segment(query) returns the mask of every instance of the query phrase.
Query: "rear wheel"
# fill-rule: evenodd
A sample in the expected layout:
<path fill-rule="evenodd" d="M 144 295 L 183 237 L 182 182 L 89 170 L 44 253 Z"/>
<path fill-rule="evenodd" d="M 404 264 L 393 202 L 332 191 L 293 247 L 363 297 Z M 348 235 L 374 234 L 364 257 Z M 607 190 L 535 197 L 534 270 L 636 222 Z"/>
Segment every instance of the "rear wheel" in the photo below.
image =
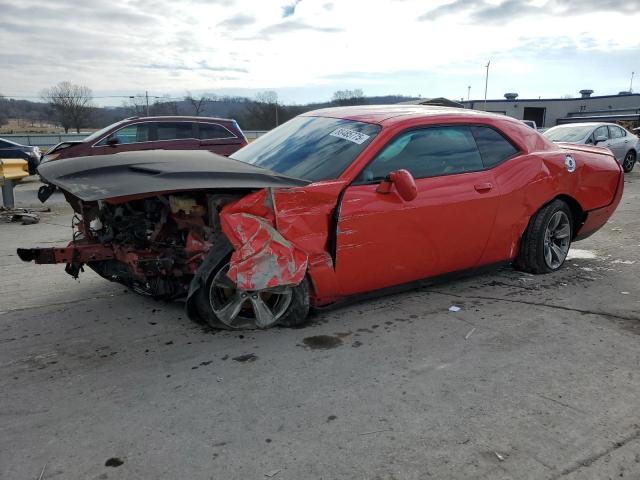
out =
<path fill-rule="evenodd" d="M 276 325 L 287 326 L 298 326 L 305 323 L 309 309 L 308 285 L 306 279 L 297 286 L 279 286 L 260 290 L 250 291 L 237 290 L 234 284 L 227 276 L 229 264 L 225 264 L 222 268 L 216 271 L 208 283 L 207 288 L 200 292 L 201 297 L 198 303 L 201 317 L 206 320 L 208 324 L 215 328 L 230 329 L 265 329 Z"/>
<path fill-rule="evenodd" d="M 628 173 L 632 171 L 636 162 L 636 152 L 632 150 L 630 150 L 626 155 L 622 163 L 623 172 Z"/>
<path fill-rule="evenodd" d="M 567 204 L 561 200 L 554 200 L 537 212 L 531 220 L 521 242 L 519 255 L 515 263 L 518 268 L 533 273 L 548 273 L 560 269 L 564 262 L 570 248 L 573 230 L 572 225 L 572 214 Z"/>

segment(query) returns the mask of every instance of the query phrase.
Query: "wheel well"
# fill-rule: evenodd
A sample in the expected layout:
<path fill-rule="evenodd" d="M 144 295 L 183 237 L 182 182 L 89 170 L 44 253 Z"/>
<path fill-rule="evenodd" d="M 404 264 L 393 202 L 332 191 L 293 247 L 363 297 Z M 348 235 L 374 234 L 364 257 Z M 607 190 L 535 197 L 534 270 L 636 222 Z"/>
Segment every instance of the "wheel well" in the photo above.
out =
<path fill-rule="evenodd" d="M 564 201 L 568 205 L 572 215 L 573 225 L 573 236 L 575 236 L 579 228 L 584 222 L 586 218 L 586 214 L 578 202 L 573 198 L 567 195 L 559 195 L 551 201 L 558 199 Z"/>

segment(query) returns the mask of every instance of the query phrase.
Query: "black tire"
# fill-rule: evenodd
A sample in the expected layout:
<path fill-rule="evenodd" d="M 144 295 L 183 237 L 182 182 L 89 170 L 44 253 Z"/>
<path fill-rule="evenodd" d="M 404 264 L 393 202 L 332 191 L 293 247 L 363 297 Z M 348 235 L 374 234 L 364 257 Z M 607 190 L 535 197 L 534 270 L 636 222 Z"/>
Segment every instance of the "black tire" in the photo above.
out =
<path fill-rule="evenodd" d="M 562 267 L 571 244 L 573 233 L 573 219 L 571 211 L 567 204 L 561 200 L 555 200 L 540 209 L 531 219 L 520 243 L 519 253 L 514 264 L 518 269 L 535 274 L 550 273 L 558 270 Z M 551 227 L 550 222 L 560 217 L 563 221 L 566 216 L 568 233 L 563 230 L 561 234 L 567 233 L 567 237 L 557 238 L 562 241 L 562 248 L 556 245 L 564 254 L 563 258 L 555 258 L 560 257 L 547 241 L 547 231 Z M 544 254 L 551 251 L 551 257 L 553 261 L 549 262 L 549 257 Z M 565 238 L 567 244 L 565 249 Z"/>
<path fill-rule="evenodd" d="M 274 326 L 293 327 L 300 327 L 306 324 L 308 320 L 309 307 L 309 299 L 308 282 L 306 278 L 299 284 L 291 287 L 291 299 L 286 309 L 277 320 L 275 323 L 265 328 L 270 328 Z M 227 264 L 225 261 L 222 266 L 212 273 L 206 284 L 206 288 L 200 289 L 196 294 L 195 305 L 198 311 L 199 317 L 209 326 L 215 329 L 230 330 L 260 329 L 257 325 L 248 321 L 248 320 L 237 326 L 228 325 L 219 319 L 215 314 L 210 297 L 214 279 L 220 270 L 226 268 Z"/>
<path fill-rule="evenodd" d="M 623 161 L 622 164 L 623 171 L 626 173 L 630 173 L 633 169 L 635 165 L 636 161 L 636 153 L 634 150 L 630 150 L 625 156 Z"/>

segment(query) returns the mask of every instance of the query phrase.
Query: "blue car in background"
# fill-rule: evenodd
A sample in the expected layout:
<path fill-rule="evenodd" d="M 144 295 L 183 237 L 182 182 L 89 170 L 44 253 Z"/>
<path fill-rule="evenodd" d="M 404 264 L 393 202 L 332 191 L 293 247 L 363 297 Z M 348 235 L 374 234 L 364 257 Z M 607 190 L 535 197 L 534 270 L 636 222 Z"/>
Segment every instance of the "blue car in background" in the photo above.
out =
<path fill-rule="evenodd" d="M 6 139 L 0 138 L 0 158 L 18 158 L 26 160 L 28 163 L 29 173 L 32 175 L 37 173 L 37 168 L 40 162 L 42 154 L 38 147 L 22 145 Z"/>

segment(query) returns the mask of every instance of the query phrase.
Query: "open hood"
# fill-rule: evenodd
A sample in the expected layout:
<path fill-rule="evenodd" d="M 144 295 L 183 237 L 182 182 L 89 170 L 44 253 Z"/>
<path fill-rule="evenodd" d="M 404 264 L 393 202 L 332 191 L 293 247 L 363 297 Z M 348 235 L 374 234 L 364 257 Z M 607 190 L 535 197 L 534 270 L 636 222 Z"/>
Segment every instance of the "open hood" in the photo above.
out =
<path fill-rule="evenodd" d="M 125 152 L 109 155 L 101 155 L 63 159 L 41 165 L 39 171 L 42 180 L 72 194 L 84 201 L 93 201 L 125 196 L 172 191 L 222 189 L 253 189 L 271 187 L 288 187 L 308 185 L 308 181 L 286 176 L 239 161 L 206 151 L 151 150 L 135 152 Z"/>

